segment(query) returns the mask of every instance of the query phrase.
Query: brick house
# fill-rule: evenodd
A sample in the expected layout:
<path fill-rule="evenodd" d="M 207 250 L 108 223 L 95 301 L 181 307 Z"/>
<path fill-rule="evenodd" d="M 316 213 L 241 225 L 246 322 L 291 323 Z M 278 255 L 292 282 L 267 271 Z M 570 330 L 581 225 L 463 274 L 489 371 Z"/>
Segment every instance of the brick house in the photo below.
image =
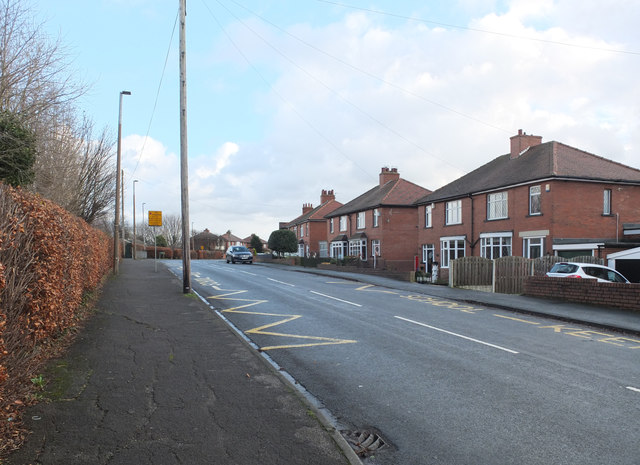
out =
<path fill-rule="evenodd" d="M 443 274 L 448 275 L 449 261 L 464 256 L 480 256 L 490 258 L 513 255 L 534 258 L 548 254 L 569 258 L 584 255 L 595 255 L 606 259 L 606 254 L 633 247 L 623 230 L 623 224 L 636 224 L 640 222 L 640 170 L 635 169 L 555 141 L 543 143 L 540 136 L 528 135 L 520 130 L 518 135 L 511 137 L 511 151 L 425 196 L 416 202 L 418 208 L 418 241 L 423 261 L 429 270 L 433 262 L 439 264 Z"/>
<path fill-rule="evenodd" d="M 235 245 L 244 245 L 242 238 L 239 237 L 232 234 L 230 230 L 229 230 L 224 234 L 220 235 L 220 238 L 223 240 L 224 244 L 224 250 L 226 251 L 230 246 Z"/>
<path fill-rule="evenodd" d="M 304 203 L 302 209 L 302 215 L 288 223 L 280 224 L 280 229 L 287 229 L 293 231 L 298 239 L 298 255 L 306 257 L 314 256 L 323 257 L 329 257 L 327 231 L 325 215 L 329 214 L 343 204 L 335 200 L 335 195 L 333 190 L 322 190 L 320 200 L 320 205 L 315 208 L 310 204 Z"/>
<path fill-rule="evenodd" d="M 327 235 L 330 239 L 329 249 L 330 257 L 339 259 L 349 256 L 359 257 L 360 261 L 372 266 L 372 259 L 375 253 L 376 267 L 397 271 L 411 271 L 418 241 L 418 230 L 416 226 L 418 219 L 418 208 L 415 202 L 430 193 L 431 191 L 401 178 L 396 168 L 383 167 L 379 176 L 379 184 L 363 194 L 327 215 Z"/>
<path fill-rule="evenodd" d="M 219 236 L 215 234 L 211 233 L 209 229 L 205 229 L 205 230 L 197 234 L 193 235 L 191 239 L 192 245 L 192 249 L 196 250 L 215 251 L 225 251 L 225 243 L 224 239 Z"/>

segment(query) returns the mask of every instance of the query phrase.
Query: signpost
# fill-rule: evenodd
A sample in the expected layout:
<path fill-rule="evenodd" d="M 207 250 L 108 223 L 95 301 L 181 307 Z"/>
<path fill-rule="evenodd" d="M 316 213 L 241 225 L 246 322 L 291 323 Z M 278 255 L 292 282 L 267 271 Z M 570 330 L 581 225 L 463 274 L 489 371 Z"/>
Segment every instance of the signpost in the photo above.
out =
<path fill-rule="evenodd" d="M 155 272 L 157 272 L 157 244 L 156 239 L 157 235 L 156 232 L 155 227 L 162 227 L 162 211 L 148 211 L 148 224 L 150 227 L 154 227 L 154 260 Z"/>

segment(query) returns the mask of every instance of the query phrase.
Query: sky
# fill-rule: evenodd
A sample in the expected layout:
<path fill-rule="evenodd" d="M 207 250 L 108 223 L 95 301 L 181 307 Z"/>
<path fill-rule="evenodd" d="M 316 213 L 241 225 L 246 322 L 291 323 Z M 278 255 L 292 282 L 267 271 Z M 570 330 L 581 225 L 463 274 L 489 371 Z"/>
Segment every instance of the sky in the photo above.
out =
<path fill-rule="evenodd" d="M 445 2 L 430 0 L 187 0 L 186 27 L 187 134 L 190 220 L 194 231 L 230 232 L 243 238 L 255 233 L 266 240 L 281 222 L 298 218 L 306 202 L 318 207 L 322 190 L 334 190 L 337 200 L 344 204 L 377 185 L 381 167 L 395 167 L 403 178 L 432 191 L 509 151 L 509 140 L 519 129 L 640 169 L 640 30 L 637 26 L 640 4 L 637 0 L 454 0 Z M 137 223 L 148 210 L 160 210 L 165 215 L 180 215 L 179 51 L 178 0 L 30 0 L 31 7 L 53 40 L 59 38 L 66 48 L 77 79 L 90 87 L 77 105 L 101 128 L 108 127 L 116 134 L 120 91 L 132 92 L 122 100 L 122 164 L 125 174 L 125 221 L 131 224 L 135 181 Z"/>

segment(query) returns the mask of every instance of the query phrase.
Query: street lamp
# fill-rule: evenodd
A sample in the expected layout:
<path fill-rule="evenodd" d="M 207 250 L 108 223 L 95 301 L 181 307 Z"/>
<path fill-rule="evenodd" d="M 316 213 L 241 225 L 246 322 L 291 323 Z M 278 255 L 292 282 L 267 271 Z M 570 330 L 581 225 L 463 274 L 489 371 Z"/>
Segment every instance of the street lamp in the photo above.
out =
<path fill-rule="evenodd" d="M 145 250 L 145 254 L 146 252 L 146 233 L 145 214 L 145 208 L 144 208 L 146 203 L 144 202 L 142 203 L 143 223 L 142 225 L 143 229 L 142 233 L 143 239 L 143 246 Z"/>
<path fill-rule="evenodd" d="M 133 249 L 132 256 L 135 261 L 136 257 L 136 211 L 135 206 L 136 208 L 135 195 L 135 186 L 138 181 L 139 180 L 134 180 L 133 183 Z"/>
<path fill-rule="evenodd" d="M 131 95 L 131 91 L 121 91 L 119 95 L 119 111 L 118 124 L 117 147 L 116 182 L 115 202 L 114 229 L 114 258 L 113 262 L 114 274 L 119 274 L 119 245 L 118 241 L 120 216 L 119 205 L 120 191 L 121 187 L 120 183 L 121 161 L 121 141 L 122 99 L 123 95 Z"/>

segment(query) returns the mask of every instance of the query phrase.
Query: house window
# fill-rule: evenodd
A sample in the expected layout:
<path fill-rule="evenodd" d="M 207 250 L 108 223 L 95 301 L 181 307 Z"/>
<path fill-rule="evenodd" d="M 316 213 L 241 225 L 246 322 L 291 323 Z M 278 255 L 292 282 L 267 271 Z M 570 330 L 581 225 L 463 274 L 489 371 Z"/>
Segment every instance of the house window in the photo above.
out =
<path fill-rule="evenodd" d="M 329 257 L 328 247 L 328 243 L 325 241 L 319 241 L 319 257 L 324 258 L 325 258 Z"/>
<path fill-rule="evenodd" d="M 308 238 L 309 234 L 309 223 L 307 223 L 305 225 L 306 235 Z"/>
<path fill-rule="evenodd" d="M 347 217 L 348 216 L 344 215 L 342 216 L 341 216 L 339 221 L 340 221 L 339 225 L 340 231 L 347 231 Z"/>
<path fill-rule="evenodd" d="M 462 222 L 461 217 L 461 200 L 457 200 L 455 201 L 451 201 L 446 203 L 446 216 L 445 223 L 446 225 L 459 224 Z"/>
<path fill-rule="evenodd" d="M 500 193 L 487 194 L 487 219 L 490 220 L 503 219 L 508 217 L 508 192 L 500 192 Z"/>
<path fill-rule="evenodd" d="M 441 268 L 449 268 L 450 261 L 455 259 L 465 257 L 465 242 L 464 237 L 453 237 L 449 238 L 441 238 Z"/>
<path fill-rule="evenodd" d="M 498 234 L 481 234 L 480 240 L 481 250 L 481 256 L 485 258 L 494 259 L 502 257 L 511 256 L 512 254 L 512 233 L 500 233 Z"/>
<path fill-rule="evenodd" d="M 381 256 L 381 241 L 378 239 L 371 241 L 372 256 Z"/>
<path fill-rule="evenodd" d="M 611 189 L 604 189 L 603 198 L 603 215 L 611 215 L 612 207 L 612 193 Z"/>
<path fill-rule="evenodd" d="M 347 242 L 341 241 L 337 241 L 335 242 L 331 242 L 331 258 L 342 259 L 343 259 L 345 254 L 345 250 L 347 246 Z"/>
<path fill-rule="evenodd" d="M 425 228 L 431 228 L 432 226 L 432 205 L 431 207 L 430 205 L 425 207 Z"/>
<path fill-rule="evenodd" d="M 379 225 L 379 220 L 380 214 L 379 209 L 375 208 L 373 212 L 373 227 L 378 227 Z"/>
<path fill-rule="evenodd" d="M 359 212 L 357 215 L 356 224 L 356 228 L 359 229 L 364 229 L 365 227 L 365 212 Z"/>
<path fill-rule="evenodd" d="M 544 245 L 544 237 L 532 237 L 528 238 L 523 238 L 523 249 L 525 257 L 528 258 L 533 259 L 541 257 L 543 255 Z"/>
<path fill-rule="evenodd" d="M 333 234 L 334 232 L 334 218 L 331 218 L 329 222 L 330 228 L 330 234 Z"/>
<path fill-rule="evenodd" d="M 354 240 L 349 240 L 349 256 L 358 256 L 361 260 L 366 261 L 367 259 L 367 243 L 366 239 L 358 239 Z"/>
<path fill-rule="evenodd" d="M 541 186 L 531 186 L 529 190 L 529 215 L 541 215 Z"/>

